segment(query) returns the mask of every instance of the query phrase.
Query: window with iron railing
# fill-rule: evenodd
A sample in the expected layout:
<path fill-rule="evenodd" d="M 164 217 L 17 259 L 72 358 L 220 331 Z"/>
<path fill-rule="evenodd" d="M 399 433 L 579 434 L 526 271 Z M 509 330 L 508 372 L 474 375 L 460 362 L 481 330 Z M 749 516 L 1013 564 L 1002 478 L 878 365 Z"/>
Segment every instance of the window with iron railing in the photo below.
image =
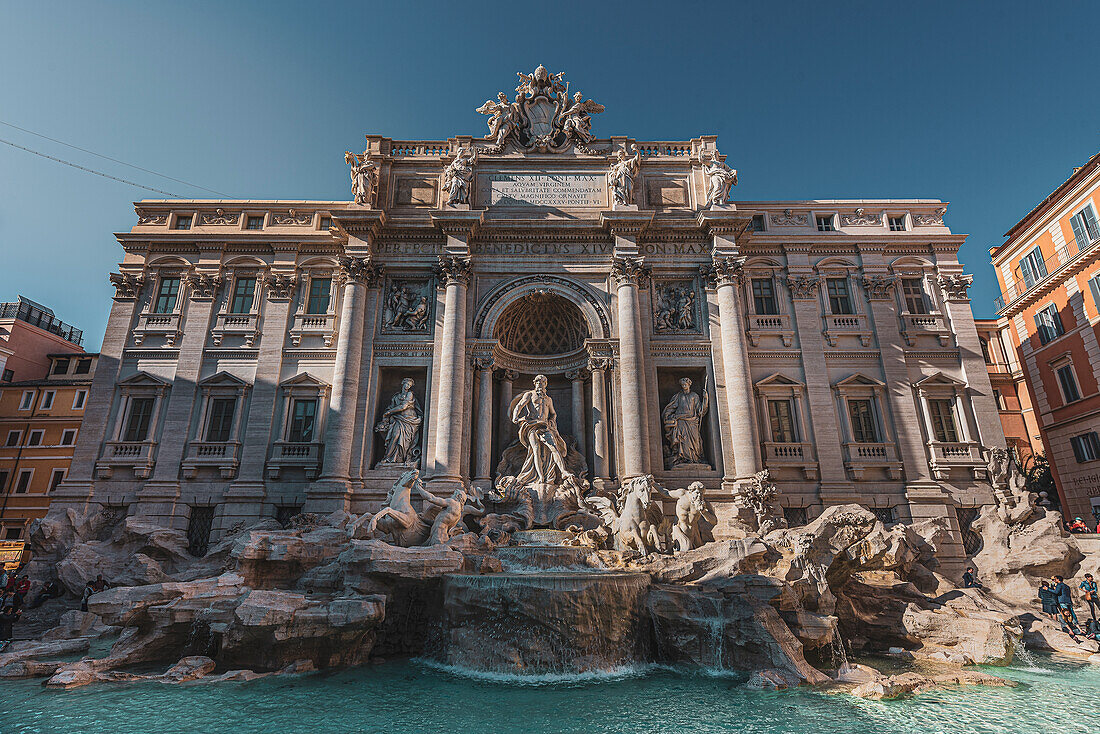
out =
<path fill-rule="evenodd" d="M 1083 249 L 1091 244 L 1100 240 L 1100 225 L 1098 221 L 1096 211 L 1091 203 L 1072 217 L 1070 221 L 1078 249 Z"/>

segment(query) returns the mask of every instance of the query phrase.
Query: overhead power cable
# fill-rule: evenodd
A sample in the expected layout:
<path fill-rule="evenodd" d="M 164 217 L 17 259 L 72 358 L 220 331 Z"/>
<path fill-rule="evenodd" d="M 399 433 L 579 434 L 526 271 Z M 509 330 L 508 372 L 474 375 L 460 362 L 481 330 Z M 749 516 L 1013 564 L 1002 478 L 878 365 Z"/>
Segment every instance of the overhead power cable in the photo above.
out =
<path fill-rule="evenodd" d="M 0 138 L 0 142 L 50 160 L 87 172 L 122 183 L 150 191 L 166 195 L 173 198 L 187 198 L 180 195 L 154 188 L 146 186 L 99 171 L 92 169 L 33 150 L 4 139 Z"/>
<path fill-rule="evenodd" d="M 25 128 L 0 120 L 0 124 L 80 151 L 138 170 L 195 188 L 214 193 L 226 198 L 236 198 L 229 194 L 198 185 L 182 180 L 108 156 L 96 152 L 88 149 L 65 142 Z"/>

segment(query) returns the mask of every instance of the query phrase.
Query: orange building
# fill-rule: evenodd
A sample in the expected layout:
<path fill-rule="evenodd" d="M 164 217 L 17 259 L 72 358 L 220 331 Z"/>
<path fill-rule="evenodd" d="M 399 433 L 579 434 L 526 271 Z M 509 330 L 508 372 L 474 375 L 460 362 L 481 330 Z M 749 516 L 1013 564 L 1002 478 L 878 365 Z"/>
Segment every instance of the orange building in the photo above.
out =
<path fill-rule="evenodd" d="M 1021 462 L 1026 465 L 1028 458 L 1035 454 L 1044 454 L 1041 435 L 1031 398 L 1016 351 L 1007 332 L 1010 327 L 1007 319 L 974 319 L 984 360 L 986 364 L 1007 445 L 1010 449 L 1015 448 Z"/>
<path fill-rule="evenodd" d="M 48 375 L 40 379 L 3 384 L 0 388 L 0 540 L 17 540 L 25 538 L 25 529 L 30 520 L 44 516 L 48 510 L 51 492 L 67 474 L 82 421 L 98 354 L 51 354 Z"/>
<path fill-rule="evenodd" d="M 16 302 L 0 303 L 0 388 L 5 383 L 37 379 L 46 375 L 50 367 L 50 354 L 83 352 L 82 344 L 83 336 L 81 331 L 57 319 L 51 309 L 28 299 L 20 295 Z"/>
<path fill-rule="evenodd" d="M 998 301 L 998 316 L 1010 326 L 1004 333 L 1017 353 L 1032 398 L 1043 443 L 1067 518 L 1081 517 L 1094 528 L 1100 515 L 1100 307 L 1100 154 L 1095 155 L 1006 233 L 1006 242 L 990 251 L 1003 296 Z"/>

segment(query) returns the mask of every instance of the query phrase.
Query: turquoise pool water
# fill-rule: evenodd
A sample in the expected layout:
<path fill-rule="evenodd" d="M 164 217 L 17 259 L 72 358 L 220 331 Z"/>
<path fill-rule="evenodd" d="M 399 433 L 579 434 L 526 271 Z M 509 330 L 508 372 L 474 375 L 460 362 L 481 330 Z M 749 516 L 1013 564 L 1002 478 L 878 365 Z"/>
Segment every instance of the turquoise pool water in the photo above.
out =
<path fill-rule="evenodd" d="M 1100 667 L 1043 657 L 1030 668 L 987 669 L 1022 683 L 1018 688 L 967 688 L 929 693 L 907 700 L 878 703 L 814 691 L 762 692 L 745 689 L 741 679 L 654 669 L 575 681 L 544 680 L 536 684 L 465 677 L 418 662 L 395 662 L 354 670 L 231 684 L 172 686 L 160 684 L 106 684 L 65 691 L 45 691 L 38 681 L 0 681 L 0 733 L 95 734 L 128 734 L 220 732 L 277 734 L 371 732 L 465 733 L 622 732 L 717 732 L 827 734 L 881 733 L 924 734 L 1078 733 L 1100 731 Z"/>

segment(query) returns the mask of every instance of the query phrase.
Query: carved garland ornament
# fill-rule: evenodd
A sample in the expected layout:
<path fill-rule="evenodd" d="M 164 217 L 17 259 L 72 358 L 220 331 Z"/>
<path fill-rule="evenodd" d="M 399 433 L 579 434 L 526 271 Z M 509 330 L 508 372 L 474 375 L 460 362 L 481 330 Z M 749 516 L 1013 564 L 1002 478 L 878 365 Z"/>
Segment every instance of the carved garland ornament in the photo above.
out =
<path fill-rule="evenodd" d="M 782 215 L 772 214 L 770 218 L 772 224 L 779 226 L 806 226 L 808 223 L 808 214 L 796 214 L 790 209 L 786 209 Z"/>
<path fill-rule="evenodd" d="M 146 281 L 145 276 L 126 273 L 111 273 L 109 276 L 110 283 L 115 287 L 116 291 L 114 298 L 118 300 L 133 300 L 138 297 Z"/>
<path fill-rule="evenodd" d="M 889 300 L 896 285 L 896 278 L 889 276 L 863 276 L 862 283 L 864 288 L 870 300 Z"/>
<path fill-rule="evenodd" d="M 793 300 L 807 300 L 816 299 L 819 286 L 819 279 L 814 276 L 789 276 L 787 279 L 787 285 L 791 292 Z"/>
<path fill-rule="evenodd" d="M 841 215 L 842 225 L 849 226 L 882 226 L 882 218 L 881 214 L 873 213 L 865 213 L 864 208 L 857 208 L 854 214 L 845 214 Z"/>
<path fill-rule="evenodd" d="M 941 275 L 938 279 L 947 301 L 969 301 L 968 290 L 973 281 L 973 275 L 967 274 L 959 274 L 955 275 Z"/>
<path fill-rule="evenodd" d="M 214 298 L 223 281 L 222 276 L 205 273 L 192 273 L 185 277 L 192 299 L 199 300 L 208 300 Z"/>
<path fill-rule="evenodd" d="M 239 224 L 239 212 L 226 212 L 219 207 L 214 213 L 201 213 L 199 223 L 205 225 L 231 226 Z"/>
<path fill-rule="evenodd" d="M 944 222 L 943 218 L 946 213 L 946 208 L 939 208 L 933 213 L 915 213 L 913 216 L 914 222 L 916 226 L 943 226 Z"/>
<path fill-rule="evenodd" d="M 442 281 L 447 285 L 454 283 L 462 285 L 468 285 L 471 277 L 471 262 L 469 258 L 451 257 L 440 256 L 438 260 L 438 271 Z"/>
<path fill-rule="evenodd" d="M 294 275 L 288 275 L 273 273 L 268 273 L 263 278 L 263 283 L 267 291 L 268 298 L 273 301 L 290 299 L 297 284 L 297 277 Z"/>

